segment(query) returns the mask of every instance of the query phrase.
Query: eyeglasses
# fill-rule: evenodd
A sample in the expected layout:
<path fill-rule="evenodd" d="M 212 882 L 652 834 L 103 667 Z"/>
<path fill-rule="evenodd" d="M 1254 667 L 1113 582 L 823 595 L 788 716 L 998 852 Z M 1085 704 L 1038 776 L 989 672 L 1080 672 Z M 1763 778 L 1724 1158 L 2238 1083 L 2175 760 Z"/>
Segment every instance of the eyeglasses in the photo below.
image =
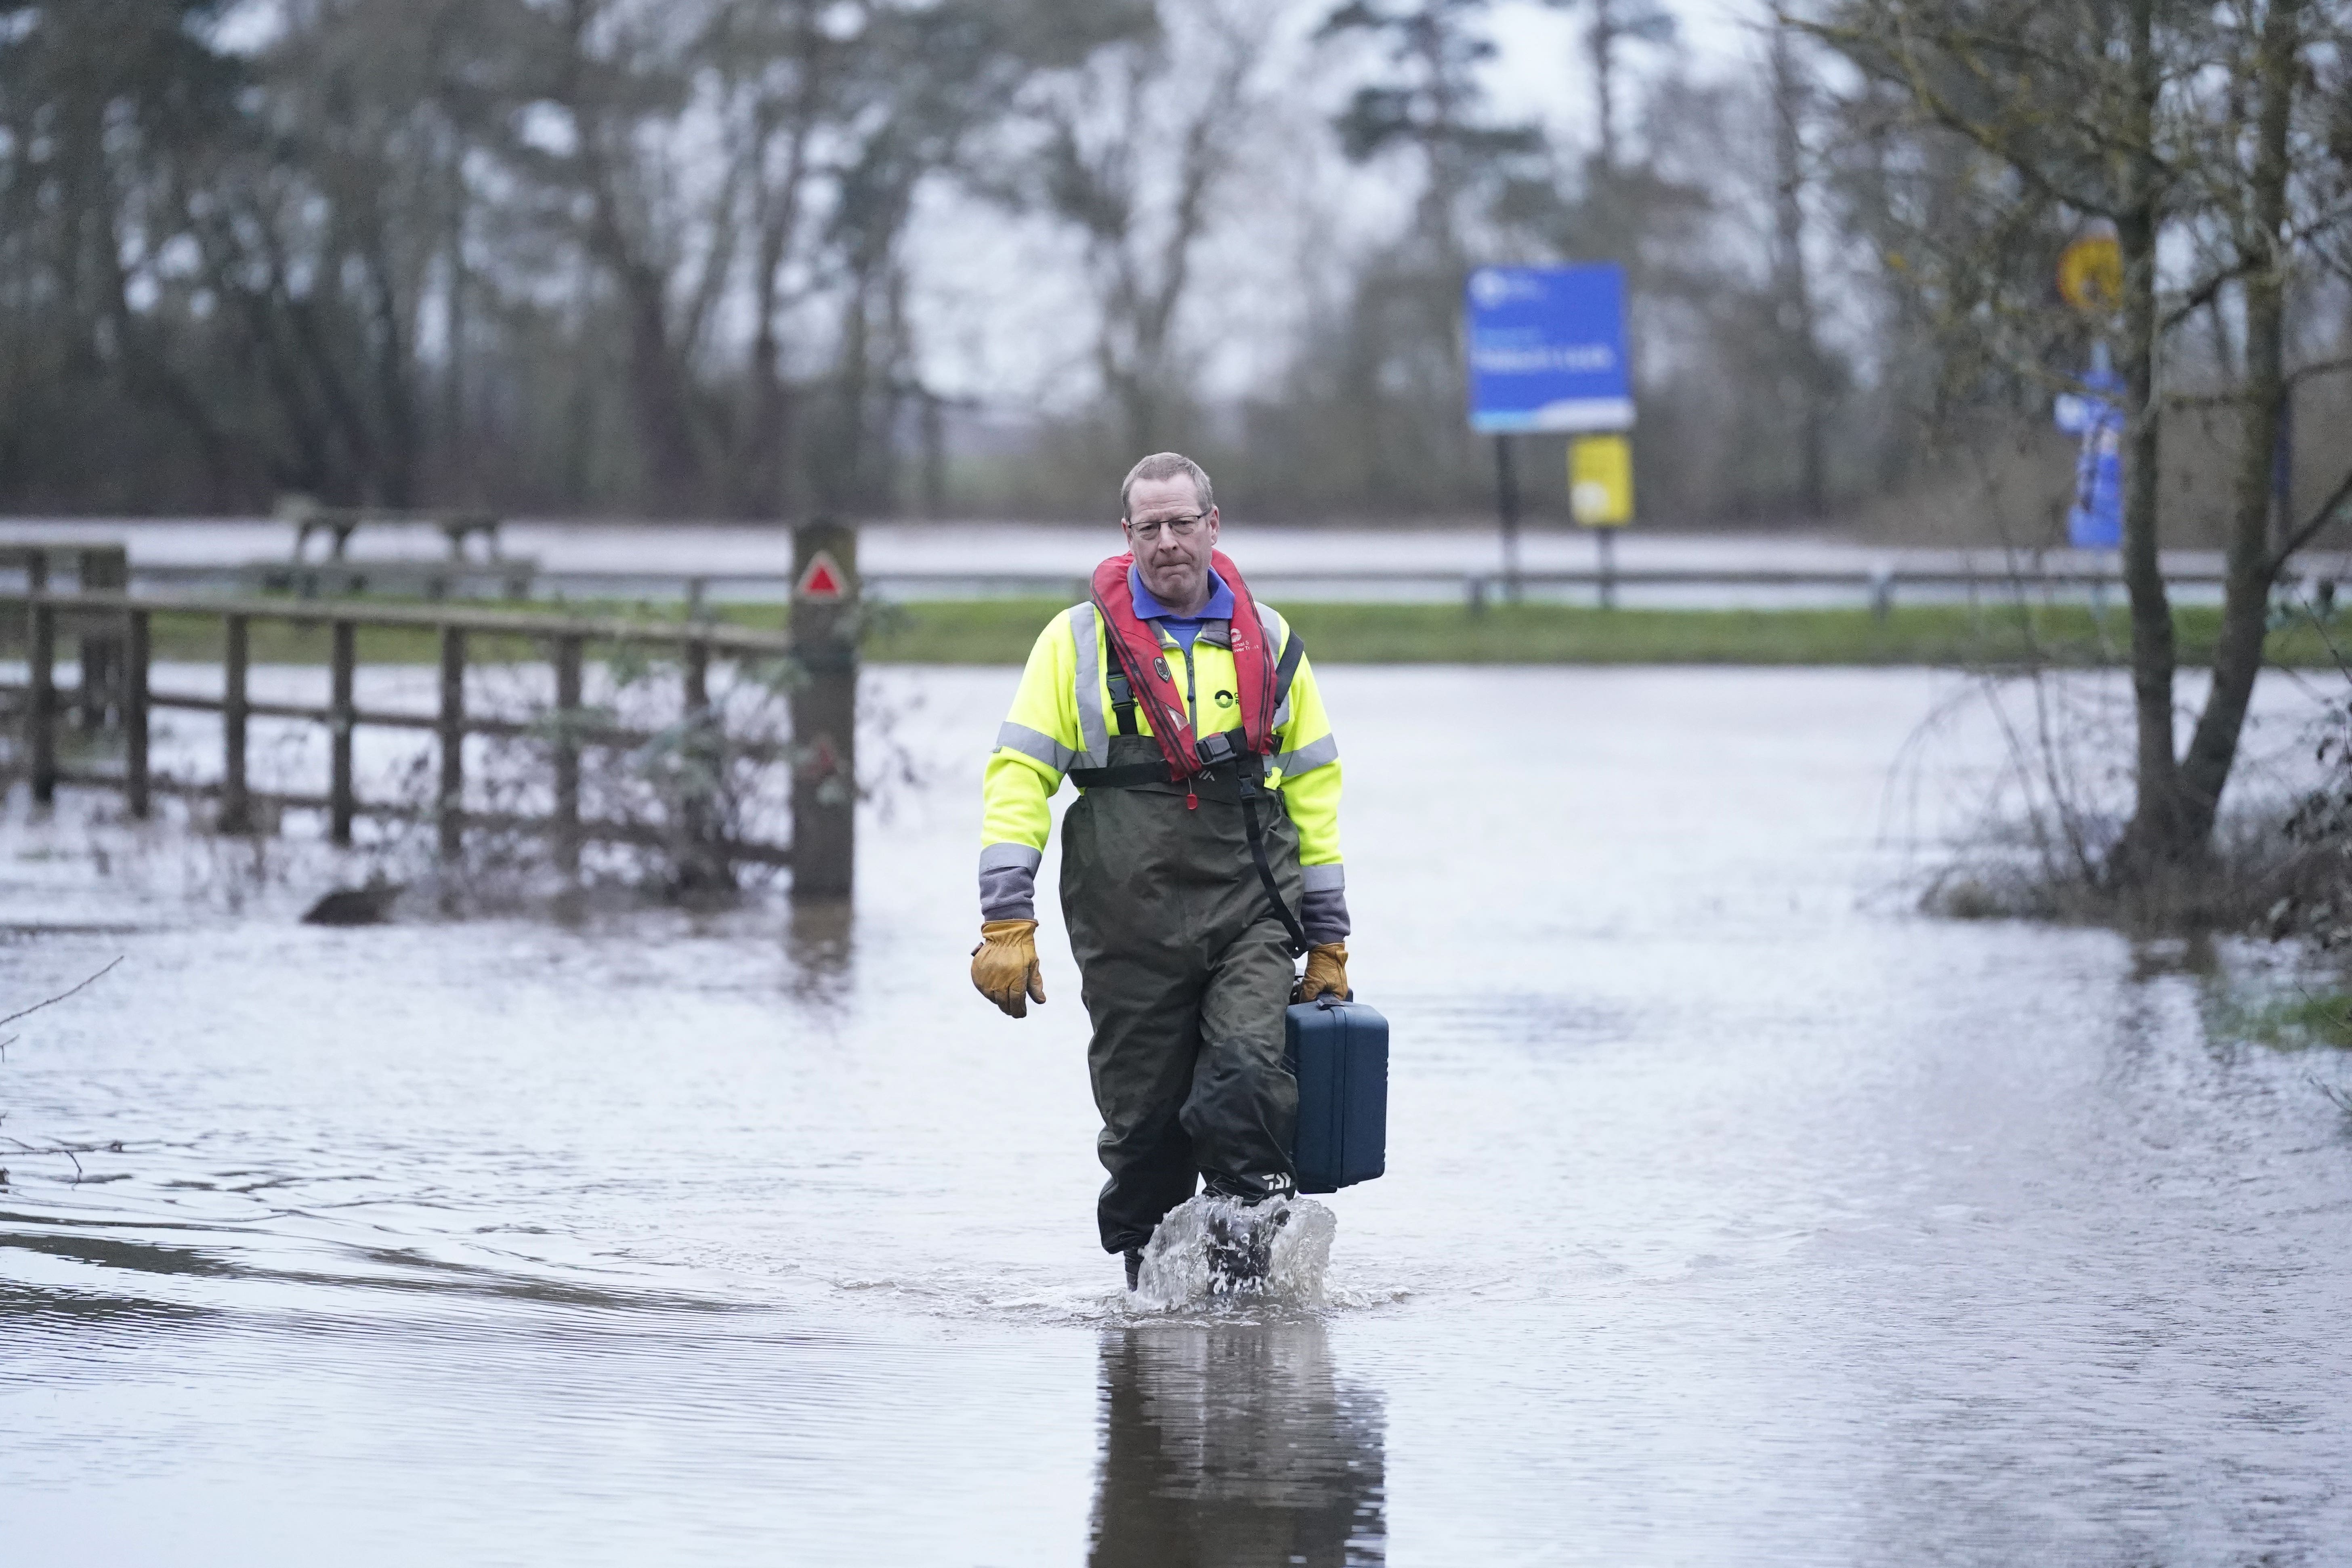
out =
<path fill-rule="evenodd" d="M 1147 545 L 1157 542 L 1163 527 L 1171 537 L 1181 540 L 1190 538 L 1207 520 L 1205 515 L 1195 515 L 1143 522 L 1129 522 L 1127 526 L 1132 537 Z"/>

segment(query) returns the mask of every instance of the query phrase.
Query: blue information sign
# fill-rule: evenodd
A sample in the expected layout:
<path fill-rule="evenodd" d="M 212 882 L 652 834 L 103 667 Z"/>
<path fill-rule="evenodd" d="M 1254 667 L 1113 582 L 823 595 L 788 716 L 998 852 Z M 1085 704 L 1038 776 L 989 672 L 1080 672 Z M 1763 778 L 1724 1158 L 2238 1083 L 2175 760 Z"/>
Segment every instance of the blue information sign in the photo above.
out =
<path fill-rule="evenodd" d="M 1488 267 L 1472 271 L 1465 287 L 1470 424 L 1480 433 L 1625 430 L 1635 423 L 1624 320 L 1623 270 L 1613 263 L 1557 267 Z"/>
<path fill-rule="evenodd" d="M 2067 516 L 2069 543 L 2076 549 L 2116 550 L 2121 543 L 2122 473 L 2119 450 L 2126 419 L 2118 401 L 2124 383 L 2110 368 L 2103 349 L 2084 379 L 2084 393 L 2062 395 L 2054 401 L 2054 420 L 2060 431 L 2081 437 L 2076 469 L 2075 494 Z"/>

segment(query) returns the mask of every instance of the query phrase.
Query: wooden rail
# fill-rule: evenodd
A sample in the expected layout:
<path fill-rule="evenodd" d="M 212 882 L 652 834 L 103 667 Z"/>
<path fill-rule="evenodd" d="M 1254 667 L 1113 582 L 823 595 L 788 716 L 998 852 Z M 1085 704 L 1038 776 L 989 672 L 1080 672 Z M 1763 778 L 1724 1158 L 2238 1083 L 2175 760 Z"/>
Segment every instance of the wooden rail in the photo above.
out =
<path fill-rule="evenodd" d="M 132 817 L 149 817 L 154 795 L 166 792 L 215 799 L 221 830 L 250 832 L 260 808 L 320 810 L 332 842 L 349 845 L 356 817 L 431 817 L 444 858 L 460 855 L 467 830 L 488 827 L 545 832 L 560 868 L 575 875 L 586 842 L 676 846 L 681 832 L 709 870 L 740 862 L 793 867 L 795 897 L 846 897 L 853 858 L 856 646 L 850 598 L 836 596 L 796 605 L 788 634 L 696 623 L 653 623 L 445 606 L 393 606 L 184 595 L 136 595 L 103 588 L 52 594 L 37 568 L 26 592 L 0 594 L 0 607 L 21 617 L 28 672 L 20 692 L 24 755 L 34 801 L 47 806 L 60 784 L 120 790 Z M 707 809 L 688 801 L 676 834 L 639 823 L 583 819 L 580 805 L 583 751 L 643 746 L 653 735 L 593 719 L 583 707 L 586 650 L 594 644 L 675 649 L 679 657 L 682 714 L 710 715 L 709 672 L 713 657 L 792 659 L 803 672 L 791 692 L 793 742 L 739 741 L 736 754 L 793 768 L 793 834 L 789 845 L 721 837 Z M 544 819 L 466 810 L 465 737 L 544 737 L 554 809 Z M 361 627 L 431 631 L 437 638 L 437 710 L 429 715 L 361 709 L 355 696 Z M 552 667 L 555 702 L 551 723 L 468 711 L 465 677 L 476 638 L 530 638 Z M 250 695 L 251 627 L 261 621 L 330 630 L 330 694 L 324 706 L 257 700 Z M 354 779 L 352 735 L 362 725 L 432 731 L 438 769 L 430 805 L 362 800 Z M 249 722 L 258 717 L 320 724 L 330 735 L 329 787 L 324 796 L 256 791 L 248 779 Z M 153 618 L 159 615 L 213 618 L 221 626 L 221 696 L 215 698 L 152 689 Z M 160 708 L 219 713 L 223 731 L 218 780 L 197 784 L 160 777 L 151 766 L 151 715 Z M 121 724 L 125 759 L 121 774 L 65 767 L 59 761 L 58 724 L 73 699 Z M 796 530 L 796 553 L 827 552 L 854 594 L 855 532 L 814 523 Z M 68 632 L 80 644 L 81 683 L 69 692 L 57 684 L 58 641 Z"/>

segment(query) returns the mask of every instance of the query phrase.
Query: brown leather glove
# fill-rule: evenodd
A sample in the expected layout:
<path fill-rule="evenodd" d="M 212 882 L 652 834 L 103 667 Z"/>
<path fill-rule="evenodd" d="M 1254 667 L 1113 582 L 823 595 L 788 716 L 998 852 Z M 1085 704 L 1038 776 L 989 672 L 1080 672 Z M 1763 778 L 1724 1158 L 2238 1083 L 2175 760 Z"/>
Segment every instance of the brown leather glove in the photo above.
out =
<path fill-rule="evenodd" d="M 1350 994 L 1346 972 L 1347 950 L 1344 942 L 1316 945 L 1308 950 L 1305 973 L 1295 988 L 1294 1003 L 1310 1002 L 1326 992 L 1345 1000 Z"/>
<path fill-rule="evenodd" d="M 1011 1017 L 1025 1017 L 1028 999 L 1043 1005 L 1046 999 L 1034 940 L 1035 920 L 1005 920 L 982 922 L 982 942 L 972 951 L 971 975 L 975 987 Z"/>

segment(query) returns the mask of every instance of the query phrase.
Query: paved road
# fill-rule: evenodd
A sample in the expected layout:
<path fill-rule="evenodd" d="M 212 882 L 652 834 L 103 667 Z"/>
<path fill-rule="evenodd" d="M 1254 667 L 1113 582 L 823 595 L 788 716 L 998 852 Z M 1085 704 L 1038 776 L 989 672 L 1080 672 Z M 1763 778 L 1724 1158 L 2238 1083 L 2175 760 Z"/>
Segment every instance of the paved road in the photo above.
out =
<path fill-rule="evenodd" d="M 1493 529 L 1304 527 L 1239 521 L 1228 523 L 1224 542 L 1247 570 L 1287 596 L 1454 598 L 1466 574 L 1500 574 L 1505 562 Z M 503 549 L 511 556 L 535 558 L 541 574 L 649 574 L 674 580 L 682 574 L 783 574 L 790 569 L 789 534 L 782 526 L 699 523 L 662 524 L 526 521 L 505 525 Z M 1897 549 L 1824 537 L 1742 534 L 1645 533 L 1634 529 L 1616 541 L 1616 566 L 1631 577 L 1648 572 L 1799 572 L 1854 574 L 1975 571 L 1995 578 L 2028 567 L 2033 557 L 1994 551 Z M 1023 574 L 1078 579 L 1118 541 L 1109 525 L 888 522 L 867 525 L 861 533 L 861 564 L 868 574 Z M 287 558 L 292 543 L 289 525 L 271 520 L 15 520 L 0 521 L 0 542 L 123 542 L 136 568 L 238 564 Z M 1685 585 L 1632 591 L 1629 602 L 1694 604 L 1842 602 L 1858 597 L 1860 588 L 1796 590 Z M 1530 573 L 1592 571 L 1597 542 L 1580 531 L 1529 531 L 1522 542 L 1521 569 Z M 351 547 L 357 559 L 431 561 L 446 552 L 439 533 L 429 527 L 382 526 L 362 530 Z M 2054 571 L 2095 571 L 2112 566 L 2111 555 L 2053 550 L 2039 559 Z M 2222 563 L 2218 552 L 2172 552 L 2167 570 L 2185 576 L 2216 574 Z M 1311 583 L 1351 574 L 1428 574 L 1423 584 Z M 2352 575 L 2352 560 L 2312 557 L 2313 574 Z M 715 596 L 773 597 L 773 585 L 747 585 Z M 957 584 L 934 583 L 923 594 L 957 596 Z M 1590 596 L 1590 588 L 1568 588 L 1566 597 Z"/>

